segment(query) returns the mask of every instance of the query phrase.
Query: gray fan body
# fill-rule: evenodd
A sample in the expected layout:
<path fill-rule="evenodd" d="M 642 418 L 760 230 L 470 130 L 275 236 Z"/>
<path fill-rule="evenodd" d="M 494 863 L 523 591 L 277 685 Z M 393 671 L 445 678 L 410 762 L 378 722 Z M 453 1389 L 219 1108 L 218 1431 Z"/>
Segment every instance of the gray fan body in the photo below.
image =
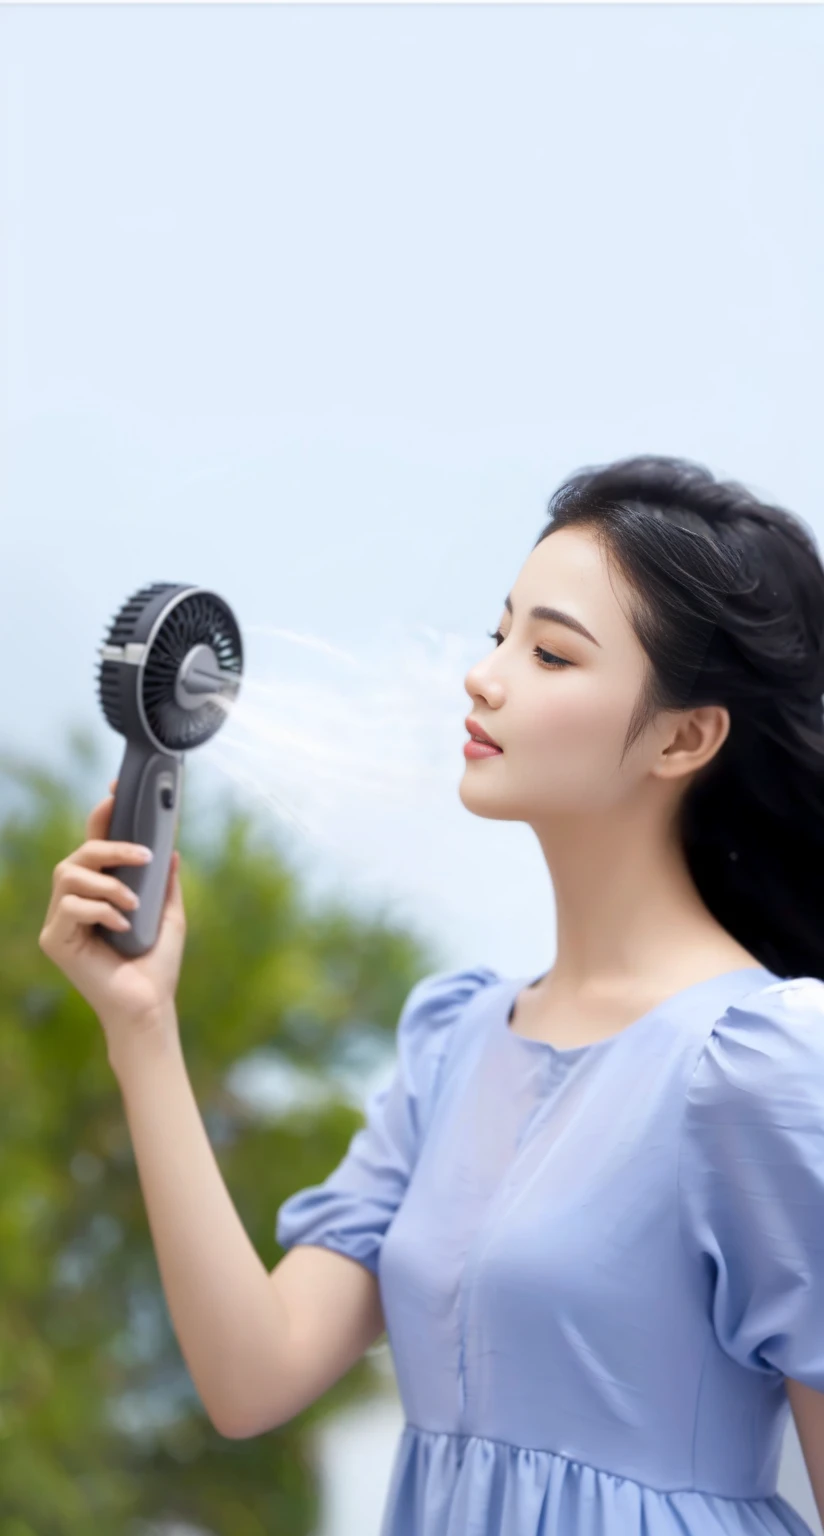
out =
<path fill-rule="evenodd" d="M 134 593 L 115 618 L 100 652 L 99 696 L 108 723 L 127 738 L 117 784 L 108 840 L 145 844 L 155 855 L 149 864 L 107 866 L 107 871 L 135 891 L 141 906 L 128 914 L 132 929 L 121 933 L 97 924 L 94 930 L 125 957 L 138 957 L 152 948 L 158 936 L 179 821 L 185 752 L 211 738 L 227 717 L 218 700 L 233 701 L 239 689 L 243 654 L 239 629 L 229 606 L 213 592 L 187 584 L 158 583 Z"/>
<path fill-rule="evenodd" d="M 153 849 L 153 860 L 147 865 L 122 865 L 106 870 L 134 890 L 140 901 L 140 907 L 126 913 L 132 925 L 129 931 L 117 932 L 98 925 L 98 930 L 123 956 L 134 957 L 147 952 L 156 942 L 178 827 L 184 767 L 182 755 L 156 752 L 140 743 L 129 741 L 121 764 L 108 836 L 109 840 L 142 844 Z"/>

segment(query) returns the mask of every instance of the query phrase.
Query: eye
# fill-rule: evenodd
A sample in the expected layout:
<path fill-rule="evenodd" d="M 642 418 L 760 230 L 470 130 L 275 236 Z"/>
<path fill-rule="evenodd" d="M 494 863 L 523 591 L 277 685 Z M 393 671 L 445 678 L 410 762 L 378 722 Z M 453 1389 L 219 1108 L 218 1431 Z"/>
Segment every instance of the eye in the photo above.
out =
<path fill-rule="evenodd" d="M 565 659 L 560 658 L 547 650 L 536 646 L 531 653 L 539 659 L 539 665 L 554 669 L 568 667 L 575 664 Z M 499 646 L 505 638 L 500 630 L 493 632 L 487 632 L 490 638 L 493 638 Z"/>

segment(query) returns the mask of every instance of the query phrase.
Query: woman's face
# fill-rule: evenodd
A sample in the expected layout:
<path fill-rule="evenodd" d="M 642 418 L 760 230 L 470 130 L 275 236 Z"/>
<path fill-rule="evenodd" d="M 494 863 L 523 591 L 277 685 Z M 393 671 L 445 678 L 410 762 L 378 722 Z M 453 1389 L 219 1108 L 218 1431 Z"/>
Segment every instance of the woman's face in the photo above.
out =
<path fill-rule="evenodd" d="M 593 534 L 584 529 L 564 528 L 548 536 L 530 553 L 511 591 L 512 612 L 505 606 L 495 620 L 503 640 L 469 671 L 464 682 L 472 704 L 468 713 L 503 749 L 502 754 L 467 761 L 459 791 L 462 802 L 474 815 L 536 824 L 559 813 L 584 814 L 609 810 L 636 790 L 659 755 L 673 720 L 651 725 L 620 765 L 626 732 L 646 674 L 647 658 L 628 620 L 629 590 L 616 571 L 611 575 Z M 532 608 L 555 607 L 582 623 L 593 639 L 557 621 L 530 616 Z"/>

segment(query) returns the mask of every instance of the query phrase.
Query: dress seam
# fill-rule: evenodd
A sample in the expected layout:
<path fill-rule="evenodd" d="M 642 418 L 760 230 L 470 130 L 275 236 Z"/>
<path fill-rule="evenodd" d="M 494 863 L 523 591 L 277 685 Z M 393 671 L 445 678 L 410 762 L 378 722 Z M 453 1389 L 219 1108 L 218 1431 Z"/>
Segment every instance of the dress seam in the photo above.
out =
<path fill-rule="evenodd" d="M 508 1450 L 548 1456 L 569 1462 L 622 1482 L 628 1482 L 643 1490 L 660 1495 L 679 1494 L 694 1494 L 702 1498 L 723 1499 L 733 1503 L 768 1503 L 776 1496 L 767 1494 L 733 1495 L 718 1493 L 693 1486 L 673 1488 L 661 1488 L 570 1455 L 547 1447 L 536 1447 L 520 1445 L 495 1437 L 462 1431 L 430 1429 L 406 1419 L 402 1431 L 410 1430 L 416 1433 L 436 1437 L 444 1437 L 461 1442 L 476 1440 L 503 1447 Z"/>

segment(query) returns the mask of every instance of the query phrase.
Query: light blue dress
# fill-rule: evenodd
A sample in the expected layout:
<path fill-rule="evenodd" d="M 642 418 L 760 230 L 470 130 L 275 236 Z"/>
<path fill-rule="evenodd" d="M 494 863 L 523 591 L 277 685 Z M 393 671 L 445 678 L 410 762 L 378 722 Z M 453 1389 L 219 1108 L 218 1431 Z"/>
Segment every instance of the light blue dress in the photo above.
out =
<path fill-rule="evenodd" d="M 404 1417 L 380 1536 L 805 1536 L 811 1529 L 775 1488 L 788 1412 L 784 1375 L 824 1393 L 824 981 L 747 967 L 686 988 L 608 1039 L 566 1050 L 516 1034 L 508 1025 L 515 995 L 529 983 L 480 967 L 426 977 L 411 990 L 398 1021 L 396 1070 L 390 1086 L 373 1094 L 344 1159 L 321 1185 L 294 1193 L 277 1212 L 277 1241 L 325 1246 L 360 1262 L 378 1277 Z"/>

